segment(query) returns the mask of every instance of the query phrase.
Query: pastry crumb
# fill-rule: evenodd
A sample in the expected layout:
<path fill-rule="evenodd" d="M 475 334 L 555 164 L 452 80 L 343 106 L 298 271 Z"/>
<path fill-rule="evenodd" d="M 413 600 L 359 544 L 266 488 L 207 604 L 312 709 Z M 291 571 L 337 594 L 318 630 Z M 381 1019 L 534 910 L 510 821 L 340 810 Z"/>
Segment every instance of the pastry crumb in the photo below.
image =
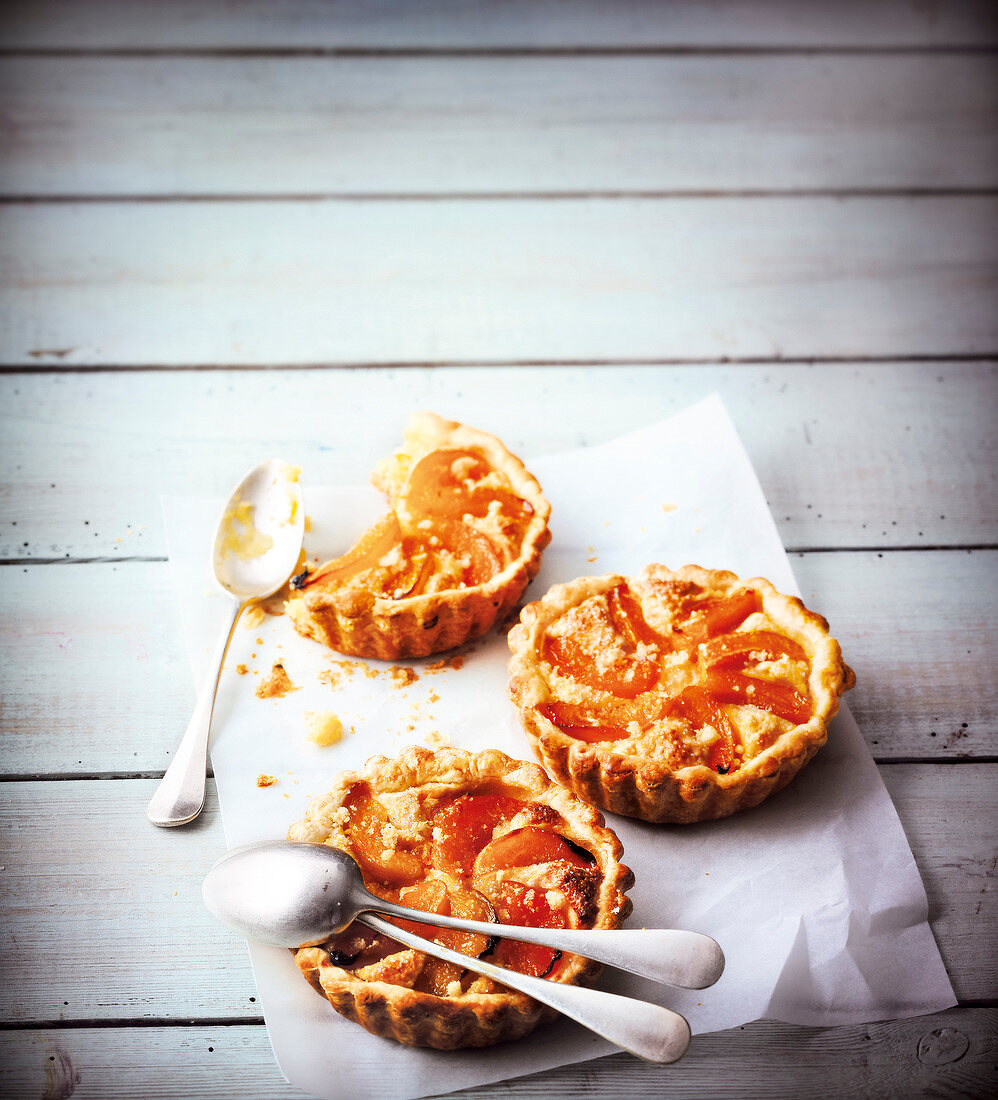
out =
<path fill-rule="evenodd" d="M 274 663 L 271 673 L 257 685 L 255 693 L 258 698 L 271 698 L 282 697 L 288 693 L 300 689 L 289 679 L 282 663 L 279 661 Z"/>
<path fill-rule="evenodd" d="M 447 736 L 435 730 L 428 733 L 424 739 L 424 743 L 427 747 L 435 750 L 450 747 L 450 741 Z"/>
<path fill-rule="evenodd" d="M 662 511 L 666 513 L 670 513 L 676 510 L 678 506 L 675 502 L 664 502 L 661 506 Z"/>
<path fill-rule="evenodd" d="M 342 721 L 336 713 L 331 711 L 305 711 L 305 723 L 306 735 L 309 740 L 320 746 L 327 746 L 338 742 L 342 739 L 344 728 Z"/>
<path fill-rule="evenodd" d="M 392 665 L 388 670 L 388 674 L 396 685 L 400 687 L 405 687 L 410 685 L 419 679 L 418 675 L 415 670 L 409 667 Z"/>
<path fill-rule="evenodd" d="M 243 615 L 243 626 L 248 629 L 256 628 L 263 622 L 265 615 L 263 607 L 258 604 L 254 604 L 245 611 Z"/>
<path fill-rule="evenodd" d="M 256 779 L 256 784 L 258 788 L 267 788 L 279 782 L 276 776 L 259 773 Z"/>
<path fill-rule="evenodd" d="M 248 674 L 249 670 L 246 664 L 241 663 L 236 666 L 235 672 L 240 676 Z"/>

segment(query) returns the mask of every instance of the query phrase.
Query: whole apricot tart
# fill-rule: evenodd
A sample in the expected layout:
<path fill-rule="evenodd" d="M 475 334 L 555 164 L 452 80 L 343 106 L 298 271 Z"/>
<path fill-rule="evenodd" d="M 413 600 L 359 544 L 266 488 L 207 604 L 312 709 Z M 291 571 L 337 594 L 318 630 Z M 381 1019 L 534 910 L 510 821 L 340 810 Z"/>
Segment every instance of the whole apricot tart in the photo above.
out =
<path fill-rule="evenodd" d="M 391 510 L 373 525 L 346 555 L 297 575 L 291 584 L 298 593 L 285 605 L 296 629 L 342 653 L 390 660 L 427 655 L 457 646 L 486 632 L 496 621 L 508 615 L 539 568 L 542 550 L 551 539 L 547 524 L 550 509 L 536 480 L 496 437 L 427 412 L 413 414 L 406 429 L 402 449 L 378 467 L 372 481 L 387 494 Z"/>
<path fill-rule="evenodd" d="M 335 846 L 354 855 L 373 894 L 426 912 L 536 927 L 617 928 L 632 909 L 625 892 L 634 883 L 631 871 L 619 862 L 623 849 L 598 812 L 549 780 L 540 767 L 493 751 L 471 754 L 454 748 L 433 752 L 414 746 L 395 759 L 373 757 L 362 770 L 341 773 L 330 793 L 314 801 L 303 820 L 290 827 L 289 839 Z M 305 978 L 343 1015 L 372 1032 L 406 1044 L 447 1049 L 482 1046 L 523 1036 L 555 1012 L 472 971 L 409 948 L 356 922 L 320 946 L 301 948 L 294 955 Z M 589 959 L 507 939 L 444 929 L 429 924 L 399 922 L 423 937 L 511 969 L 561 983 L 589 983 L 601 968 Z"/>
<path fill-rule="evenodd" d="M 634 578 L 609 573 L 555 586 L 540 600 L 527 605 L 510 636 L 510 694 L 533 749 L 550 774 L 582 798 L 612 812 L 653 822 L 687 823 L 723 817 L 756 805 L 787 784 L 827 740 L 827 725 L 855 680 L 823 618 L 761 578 L 741 580 L 732 573 L 688 565 L 675 571 L 652 564 Z"/>

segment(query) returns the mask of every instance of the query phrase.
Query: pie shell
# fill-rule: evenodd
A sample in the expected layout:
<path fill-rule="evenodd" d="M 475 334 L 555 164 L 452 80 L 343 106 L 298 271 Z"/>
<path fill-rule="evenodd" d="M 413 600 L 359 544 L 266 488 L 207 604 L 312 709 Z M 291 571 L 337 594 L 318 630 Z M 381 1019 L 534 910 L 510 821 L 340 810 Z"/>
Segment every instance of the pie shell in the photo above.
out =
<path fill-rule="evenodd" d="M 559 832 L 592 852 L 602 873 L 593 928 L 617 929 L 630 913 L 633 905 L 625 893 L 635 882 L 631 870 L 620 862 L 622 846 L 599 812 L 553 782 L 532 762 L 515 760 L 494 749 L 474 754 L 450 748 L 433 752 L 418 746 L 406 749 L 398 758 L 372 757 L 361 770 L 341 773 L 330 792 L 312 802 L 304 818 L 289 829 L 289 840 L 320 843 L 351 851 L 351 843 L 337 813 L 354 784 L 367 781 L 374 795 L 412 791 L 433 797 L 500 789 L 528 801 L 542 802 L 560 813 Z M 324 946 L 297 949 L 294 959 L 307 980 L 339 1013 L 375 1034 L 409 1045 L 448 1049 L 485 1046 L 521 1037 L 558 1014 L 524 994 L 503 988 L 496 992 L 440 996 L 385 982 L 364 980 L 334 964 Z M 581 956 L 566 954 L 553 980 L 568 984 L 590 984 L 601 973 L 602 965 Z M 404 951 L 397 956 L 402 967 L 415 952 Z"/>
<path fill-rule="evenodd" d="M 492 467 L 503 474 L 514 492 L 529 503 L 534 512 L 518 550 L 502 570 L 483 584 L 393 599 L 346 586 L 327 591 L 319 587 L 289 601 L 286 609 L 297 631 L 345 654 L 387 660 L 422 657 L 453 648 L 482 635 L 513 611 L 528 584 L 539 571 L 542 551 L 551 538 L 547 524 L 550 508 L 537 481 L 497 437 L 426 411 L 412 414 L 405 429 L 402 450 L 380 464 L 371 480 L 388 494 L 392 508 L 404 516 L 404 490 L 409 469 L 425 454 L 440 448 L 475 448 L 485 453 Z"/>
<path fill-rule="evenodd" d="M 828 634 L 828 622 L 795 597 L 782 594 L 765 578 L 740 579 L 732 572 L 687 565 L 675 570 L 653 563 L 634 579 L 617 574 L 581 578 L 552 587 L 540 600 L 527 604 L 508 638 L 511 651 L 509 692 L 533 751 L 550 774 L 584 800 L 610 812 L 655 823 L 687 824 L 721 818 L 756 806 L 786 786 L 827 741 L 827 724 L 838 711 L 840 695 L 856 683 L 852 670 L 843 662 L 839 643 Z M 695 582 L 711 594 L 726 595 L 739 588 L 753 588 L 760 592 L 764 614 L 807 652 L 811 663 L 809 683 L 813 707 L 810 720 L 781 734 L 770 747 L 723 775 L 701 763 L 673 769 L 667 762 L 616 749 L 613 742 L 587 743 L 568 735 L 536 709 L 554 697 L 543 668 L 543 644 L 547 627 L 574 605 L 626 582 L 633 587 L 650 578 Z"/>

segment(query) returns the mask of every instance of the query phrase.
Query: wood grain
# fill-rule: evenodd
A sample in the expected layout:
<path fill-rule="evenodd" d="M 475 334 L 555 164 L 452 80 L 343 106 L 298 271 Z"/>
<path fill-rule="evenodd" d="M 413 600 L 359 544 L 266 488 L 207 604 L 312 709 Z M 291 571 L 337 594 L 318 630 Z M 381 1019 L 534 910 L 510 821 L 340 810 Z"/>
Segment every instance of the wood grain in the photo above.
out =
<path fill-rule="evenodd" d="M 441 202 L 419 201 L 16 205 L 0 208 L 6 251 L 0 263 L 0 360 L 8 365 L 299 364 L 586 361 L 615 362 L 637 359 L 892 357 L 986 354 L 998 347 L 998 318 L 992 305 L 998 280 L 998 200 L 990 196 L 904 198 L 606 199 Z"/>
<path fill-rule="evenodd" d="M 3 772 L 11 776 L 157 774 L 165 769 L 190 717 L 196 695 L 183 649 L 178 606 L 165 562 L 0 568 L 0 611 L 19 631 L 0 636 L 0 663 L 5 668 Z M 806 601 L 827 616 L 859 681 L 847 700 L 876 760 L 956 760 L 998 756 L 998 736 L 991 718 L 998 706 L 993 670 L 998 665 L 996 575 L 998 551 L 794 555 L 792 562 Z"/>
<path fill-rule="evenodd" d="M 166 556 L 159 493 L 225 497 L 247 469 L 261 461 L 261 446 L 301 466 L 308 484 L 365 484 L 376 462 L 396 449 L 408 411 L 424 407 L 494 432 L 524 458 L 605 442 L 675 413 L 715 391 L 723 398 L 748 452 L 786 546 L 795 549 L 989 546 L 998 544 L 998 371 L 994 362 L 634 367 L 385 368 L 267 372 L 47 373 L 0 375 L 0 485 L 5 507 L 0 524 L 0 559 L 20 561 Z"/>
<path fill-rule="evenodd" d="M 745 1027 L 696 1038 L 681 1063 L 658 1068 L 623 1053 L 500 1084 L 447 1094 L 469 1100 L 497 1100 L 523 1094 L 539 1100 L 575 1100 L 579 1097 L 610 1095 L 656 1100 L 667 1094 L 701 1099 L 740 1093 L 750 1073 L 753 1095 L 794 1100 L 810 1094 L 834 1099 L 873 1095 L 884 1097 L 987 1095 L 994 1079 L 994 1038 L 998 1029 L 998 1009 L 962 1008 L 913 1019 L 832 1029 L 804 1028 L 761 1021 Z M 282 1081 L 263 1026 L 210 1026 L 196 1024 L 159 1028 L 112 1028 L 36 1029 L 0 1032 L 0 1055 L 12 1096 L 72 1095 L 80 1100 L 142 1100 L 163 1095 L 164 1078 L 177 1095 L 227 1099 L 236 1091 L 245 1100 L 291 1100 L 304 1094 Z"/>
<path fill-rule="evenodd" d="M 12 57 L 0 67 L 0 94 L 7 122 L 0 130 L 0 194 L 15 195 L 479 194 L 859 189 L 984 188 L 998 184 L 998 139 L 991 121 L 998 109 L 993 59 L 982 54 L 695 56 L 168 58 Z"/>
<path fill-rule="evenodd" d="M 749 7 L 737 0 L 716 0 L 707 6 L 695 0 L 674 0 L 666 6 L 653 0 L 619 0 L 611 6 L 596 0 L 578 0 L 567 6 L 554 0 L 508 0 L 499 6 L 485 1 L 443 0 L 415 7 L 404 0 L 289 0 L 277 6 L 265 0 L 173 0 L 165 5 L 148 0 L 90 0 L 84 7 L 70 0 L 10 0 L 5 6 L 5 43 L 12 48 L 86 49 L 351 48 L 488 48 L 825 47 L 977 47 L 997 40 L 993 10 L 984 0 L 943 0 L 930 5 L 888 0 L 872 6 L 862 0 L 845 0 L 832 4 L 801 4 L 791 0 L 771 0 Z"/>
<path fill-rule="evenodd" d="M 260 1018 L 245 946 L 208 914 L 200 900 L 200 882 L 225 847 L 212 783 L 205 814 L 188 830 L 157 830 L 145 821 L 145 808 L 156 784 L 153 779 L 5 783 L 1 789 L 5 925 L 16 932 L 0 948 L 7 980 L 0 992 L 0 1014 L 9 1025 L 76 1021 L 243 1020 Z M 925 879 L 931 921 L 960 1000 L 992 998 L 998 969 L 998 896 L 989 888 L 994 876 L 994 788 L 998 764 L 967 764 L 957 767 L 922 765 L 884 765 L 884 774 Z"/>

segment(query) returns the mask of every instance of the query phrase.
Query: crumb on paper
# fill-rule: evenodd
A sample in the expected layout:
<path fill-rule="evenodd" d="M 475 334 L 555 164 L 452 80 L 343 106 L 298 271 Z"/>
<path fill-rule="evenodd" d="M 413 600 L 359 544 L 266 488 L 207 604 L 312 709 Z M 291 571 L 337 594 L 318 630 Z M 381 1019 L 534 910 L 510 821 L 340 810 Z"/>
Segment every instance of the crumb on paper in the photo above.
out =
<path fill-rule="evenodd" d="M 662 511 L 665 513 L 670 513 L 676 510 L 678 506 L 675 502 L 664 502 L 661 506 Z"/>
<path fill-rule="evenodd" d="M 441 672 L 450 669 L 459 670 L 463 665 L 466 658 L 462 655 L 455 655 L 451 657 L 445 657 L 431 663 L 425 667 L 424 671 L 434 673 Z"/>
<path fill-rule="evenodd" d="M 451 743 L 448 737 L 439 731 L 433 730 L 428 733 L 424 739 L 424 743 L 428 748 L 435 750 L 449 747 Z"/>
<path fill-rule="evenodd" d="M 282 697 L 288 693 L 300 689 L 289 679 L 282 663 L 279 661 L 274 663 L 271 673 L 258 684 L 255 693 L 258 698 L 269 698 Z"/>
<path fill-rule="evenodd" d="M 320 746 L 327 746 L 337 743 L 342 739 L 344 728 L 342 721 L 334 711 L 306 711 L 304 716 L 307 739 Z"/>
<path fill-rule="evenodd" d="M 256 784 L 258 788 L 267 788 L 279 782 L 276 776 L 259 773 L 256 779 Z"/>
<path fill-rule="evenodd" d="M 242 676 L 248 674 L 249 670 L 247 664 L 241 663 L 237 665 L 235 670 L 238 675 Z"/>
<path fill-rule="evenodd" d="M 265 613 L 263 607 L 259 604 L 253 604 L 243 613 L 243 626 L 248 629 L 252 629 L 259 626 L 263 622 Z"/>
<path fill-rule="evenodd" d="M 392 665 L 388 670 L 388 674 L 394 683 L 400 687 L 405 687 L 410 685 L 419 679 L 418 675 L 412 667 Z"/>

